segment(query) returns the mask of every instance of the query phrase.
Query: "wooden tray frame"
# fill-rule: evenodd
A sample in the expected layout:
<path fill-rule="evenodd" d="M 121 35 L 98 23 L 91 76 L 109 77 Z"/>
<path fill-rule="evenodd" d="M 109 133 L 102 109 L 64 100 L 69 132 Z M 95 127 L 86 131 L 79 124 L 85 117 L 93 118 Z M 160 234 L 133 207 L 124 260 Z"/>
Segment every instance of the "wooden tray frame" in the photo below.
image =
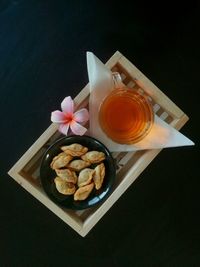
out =
<path fill-rule="evenodd" d="M 117 171 L 117 176 L 112 193 L 104 202 L 97 206 L 83 211 L 75 211 L 66 209 L 58 206 L 47 197 L 41 186 L 39 176 L 39 167 L 42 156 L 45 151 L 54 141 L 60 137 L 56 124 L 51 124 L 49 128 L 45 131 L 8 172 L 10 176 L 20 184 L 24 188 L 54 213 L 67 224 L 83 237 L 87 235 L 87 234 L 121 196 L 140 174 L 158 154 L 162 149 L 150 150 L 146 150 L 135 152 L 129 152 L 113 153 L 113 155 L 116 160 L 118 168 Z M 144 90 L 149 96 L 154 107 L 154 112 L 164 120 L 175 128 L 179 130 L 187 121 L 189 119 L 185 113 L 174 103 L 157 87 L 138 69 L 126 58 L 121 53 L 117 51 L 108 61 L 106 64 L 112 71 L 118 71 L 121 75 L 124 83 L 130 87 L 139 89 L 143 92 Z M 88 103 L 89 93 L 89 85 L 86 85 L 74 100 L 76 108 L 86 107 Z"/>

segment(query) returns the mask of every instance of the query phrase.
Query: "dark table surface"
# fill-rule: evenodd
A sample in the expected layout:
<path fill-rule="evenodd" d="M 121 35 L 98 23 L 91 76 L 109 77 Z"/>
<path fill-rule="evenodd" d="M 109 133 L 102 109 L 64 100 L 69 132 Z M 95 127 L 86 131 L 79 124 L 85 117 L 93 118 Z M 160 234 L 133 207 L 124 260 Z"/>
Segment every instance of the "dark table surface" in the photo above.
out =
<path fill-rule="evenodd" d="M 0 203 L 1 207 L 0 220 L 0 266 L 200 266 L 200 196 L 199 167 L 199 105 L 199 61 L 200 57 L 199 26 L 199 5 L 193 1 L 175 6 L 175 2 L 166 1 L 159 4 L 147 4 L 137 1 L 117 3 L 113 1 L 70 1 L 0 0 L 0 102 L 1 124 L 0 183 Z M 86 237 L 82 238 L 15 182 L 7 173 L 10 168 L 50 124 L 50 112 L 58 108 L 62 99 L 67 95 L 75 96 L 88 81 L 86 66 L 86 51 L 93 51 L 103 62 L 107 61 L 117 49 L 131 61 L 166 94 L 189 116 L 190 120 L 181 131 L 195 142 L 197 146 L 168 149 L 163 150 Z"/>

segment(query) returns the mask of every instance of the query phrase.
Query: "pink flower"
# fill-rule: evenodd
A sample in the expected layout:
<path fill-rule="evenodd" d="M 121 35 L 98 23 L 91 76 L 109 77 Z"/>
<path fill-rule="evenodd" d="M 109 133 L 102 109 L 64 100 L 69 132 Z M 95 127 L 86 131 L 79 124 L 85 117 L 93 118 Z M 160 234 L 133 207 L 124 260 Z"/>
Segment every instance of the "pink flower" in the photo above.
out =
<path fill-rule="evenodd" d="M 69 96 L 62 101 L 61 106 L 62 111 L 57 110 L 52 112 L 51 115 L 51 120 L 52 122 L 60 124 L 59 129 L 59 131 L 65 135 L 67 135 L 69 128 L 70 128 L 73 133 L 77 135 L 82 135 L 88 130 L 79 123 L 83 123 L 89 121 L 89 115 L 88 110 L 84 108 L 79 110 L 74 113 L 74 103 L 71 97 Z"/>

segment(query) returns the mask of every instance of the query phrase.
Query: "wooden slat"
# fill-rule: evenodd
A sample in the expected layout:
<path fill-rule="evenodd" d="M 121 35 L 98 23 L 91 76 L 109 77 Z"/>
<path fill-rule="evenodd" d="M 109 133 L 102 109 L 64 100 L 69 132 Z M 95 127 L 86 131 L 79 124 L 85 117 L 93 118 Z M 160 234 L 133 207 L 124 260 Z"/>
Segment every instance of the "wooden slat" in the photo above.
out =
<path fill-rule="evenodd" d="M 47 129 L 11 169 L 9 173 L 18 183 L 54 213 L 77 232 L 82 236 L 85 236 L 100 219 L 112 206 L 150 163 L 158 154 L 162 149 L 156 150 L 139 151 L 135 153 L 129 152 L 112 153 L 118 163 L 121 164 L 117 177 L 113 192 L 106 201 L 99 206 L 83 211 L 74 211 L 65 209 L 58 206 L 50 200 L 44 192 L 39 183 L 35 181 L 33 176 L 39 176 L 39 165 L 37 169 L 33 162 L 28 163 L 38 153 L 40 153 L 41 148 L 46 148 L 46 144 L 52 143 L 58 137 L 56 124 L 51 124 Z M 187 122 L 188 118 L 180 108 L 179 108 L 138 69 L 127 59 L 118 51 L 107 61 L 106 65 L 111 69 L 116 70 L 125 74 L 128 82 L 129 78 L 135 83 L 134 88 L 140 88 L 149 94 L 156 110 L 156 104 L 158 108 L 156 112 L 173 126 L 178 130 Z M 75 98 L 75 108 L 83 107 L 87 106 L 89 97 L 89 84 L 87 84 L 79 94 Z"/>
<path fill-rule="evenodd" d="M 119 60 L 119 64 L 125 68 L 125 69 L 137 84 L 142 88 L 153 98 L 155 102 L 160 104 L 168 113 L 178 118 L 180 118 L 184 113 L 181 109 L 164 94 L 155 84 L 151 81 L 135 66 L 126 58 L 122 56 Z"/>
<path fill-rule="evenodd" d="M 37 188 L 36 188 L 19 174 L 15 174 L 15 175 L 14 179 L 24 188 L 32 195 L 48 208 L 54 213 L 61 219 L 66 223 L 72 227 L 73 229 L 79 233 L 81 231 L 82 225 L 82 221 L 78 218 L 74 216 L 68 214 L 60 207 L 50 200 L 46 194 L 44 193 L 42 189 L 40 190 Z"/>
<path fill-rule="evenodd" d="M 52 123 L 47 129 L 33 144 L 25 153 L 10 170 L 8 173 L 11 177 L 15 176 L 15 174 L 20 172 L 24 167 L 34 156 L 37 152 L 48 140 L 57 130 L 58 126 L 56 124 Z"/>
<path fill-rule="evenodd" d="M 137 178 L 143 171 L 151 162 L 161 151 L 163 149 L 156 149 L 152 150 L 148 150 L 143 156 L 139 158 L 135 164 L 129 169 L 129 171 L 120 184 L 113 192 L 105 202 L 92 214 L 88 217 L 84 223 L 81 233 L 82 236 L 86 236 L 87 234 L 93 227 L 104 215 L 120 197 L 127 189 Z M 179 120 L 175 121 L 173 126 L 178 130 L 179 129 L 187 122 L 188 118 L 185 114 Z"/>
<path fill-rule="evenodd" d="M 119 51 L 116 51 L 112 57 L 107 61 L 105 65 L 111 69 L 116 65 L 123 56 Z"/>

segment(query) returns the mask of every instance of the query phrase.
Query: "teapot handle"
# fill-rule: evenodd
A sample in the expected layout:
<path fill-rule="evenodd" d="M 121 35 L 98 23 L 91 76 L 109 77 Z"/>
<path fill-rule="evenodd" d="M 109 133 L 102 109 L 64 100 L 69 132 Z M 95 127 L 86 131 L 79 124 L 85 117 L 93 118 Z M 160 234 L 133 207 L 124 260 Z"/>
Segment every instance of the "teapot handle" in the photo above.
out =
<path fill-rule="evenodd" d="M 123 85 L 122 80 L 120 74 L 117 72 L 113 72 L 112 74 L 114 86 L 115 90 L 116 89 L 124 87 L 124 83 Z"/>

